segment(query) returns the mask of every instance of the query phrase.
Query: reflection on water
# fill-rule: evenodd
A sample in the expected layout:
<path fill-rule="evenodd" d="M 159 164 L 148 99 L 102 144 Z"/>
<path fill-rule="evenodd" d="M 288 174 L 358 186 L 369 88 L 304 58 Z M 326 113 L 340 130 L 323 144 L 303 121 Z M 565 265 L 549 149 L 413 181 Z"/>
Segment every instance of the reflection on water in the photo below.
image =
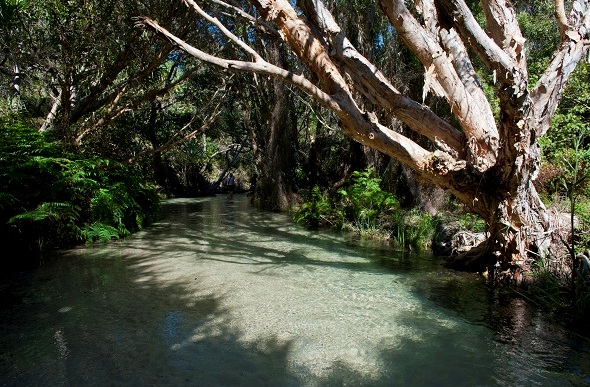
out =
<path fill-rule="evenodd" d="M 163 204 L 161 221 L 125 241 L 62 252 L 35 270 L 4 276 L 0 291 L 3 306 L 0 316 L 0 385 L 12 385 L 257 385 L 286 386 L 375 385 L 584 385 L 590 383 L 590 353 L 588 341 L 547 320 L 519 299 L 508 298 L 487 289 L 477 277 L 446 270 L 430 256 L 404 253 L 392 249 L 351 240 L 337 234 L 312 232 L 293 225 L 286 216 L 258 211 L 238 195 L 229 201 L 226 197 L 174 200 Z"/>

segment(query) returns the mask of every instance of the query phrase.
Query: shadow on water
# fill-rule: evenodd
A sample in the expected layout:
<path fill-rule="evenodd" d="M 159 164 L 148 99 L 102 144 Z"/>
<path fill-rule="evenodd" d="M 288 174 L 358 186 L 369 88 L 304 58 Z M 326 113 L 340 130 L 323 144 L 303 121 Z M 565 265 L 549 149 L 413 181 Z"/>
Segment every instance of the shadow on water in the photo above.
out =
<path fill-rule="evenodd" d="M 228 200 L 221 206 L 211 202 L 197 203 L 186 206 L 182 201 L 169 203 L 162 208 L 162 218 L 169 219 L 172 215 L 178 223 L 166 222 L 155 225 L 165 234 L 186 236 L 185 243 L 176 246 L 185 251 L 194 251 L 195 245 L 205 245 L 214 244 L 217 248 L 207 250 L 207 259 L 217 259 L 239 264 L 254 265 L 279 265 L 292 264 L 331 267 L 344 270 L 371 270 L 386 267 L 397 272 L 404 271 L 429 270 L 436 266 L 443 268 L 439 263 L 431 261 L 430 256 L 404 252 L 369 242 L 362 244 L 352 239 L 346 240 L 342 234 L 325 231 L 321 233 L 307 230 L 292 224 L 291 219 L 284 215 L 264 212 L 244 208 L 248 202 L 233 200 Z M 314 250 L 320 250 L 344 258 L 339 260 L 331 260 L 317 259 L 313 254 Z M 216 223 L 218 218 L 222 227 L 230 227 L 231 231 L 227 233 L 209 233 L 210 229 L 207 225 Z M 282 243 L 297 247 L 284 249 L 278 246 Z M 157 241 L 148 247 L 157 249 L 161 246 Z M 201 227 L 193 228 L 194 223 Z"/>
<path fill-rule="evenodd" d="M 48 274 L 42 269 L 28 278 L 28 284 L 13 283 L 3 287 L 4 291 L 14 292 L 11 305 L 4 304 L 1 315 L 2 325 L 0 344 L 0 385 L 133 385 L 180 385 L 184 384 L 215 385 L 289 385 L 300 384 L 284 370 L 290 343 L 276 341 L 272 337 L 253 346 L 240 343 L 238 333 L 227 324 L 226 310 L 219 304 L 223 297 L 212 294 L 196 294 L 184 283 L 156 284 L 145 280 L 146 272 L 137 271 L 148 259 L 127 259 L 104 260 L 99 254 L 88 259 L 81 265 L 60 261 Z"/>
<path fill-rule="evenodd" d="M 544 319 L 520 300 L 502 300 L 473 277 L 448 271 L 426 256 L 401 254 L 393 250 L 343 241 L 342 235 L 307 231 L 294 225 L 285 216 L 257 211 L 238 196 L 232 200 L 221 198 L 171 201 L 162 205 L 162 221 L 126 241 L 64 252 L 36 270 L 6 277 L 0 288 L 3 306 L 0 315 L 0 385 L 152 385 L 247 386 L 508 385 L 583 385 L 589 382 L 590 368 L 587 342 L 576 341 L 568 332 Z M 391 305 L 395 310 L 373 310 L 382 304 Z M 306 288 L 316 281 L 324 281 L 311 290 Z"/>

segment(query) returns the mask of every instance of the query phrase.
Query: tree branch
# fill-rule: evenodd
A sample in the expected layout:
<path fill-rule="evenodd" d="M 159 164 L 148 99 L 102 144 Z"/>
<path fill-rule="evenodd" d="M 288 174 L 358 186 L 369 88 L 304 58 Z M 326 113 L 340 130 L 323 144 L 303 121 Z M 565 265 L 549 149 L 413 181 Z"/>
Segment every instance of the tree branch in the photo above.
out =
<path fill-rule="evenodd" d="M 211 16 L 202 10 L 196 2 L 192 0 L 183 0 L 186 5 L 195 11 L 202 17 L 218 28 L 227 37 L 239 47 L 249 54 L 255 62 L 259 62 L 263 60 L 260 55 L 254 50 L 249 46 L 242 41 L 235 35 L 228 30 L 217 18 Z"/>
<path fill-rule="evenodd" d="M 263 20 L 258 19 L 247 13 L 238 7 L 232 4 L 228 4 L 227 2 L 219 0 L 210 0 L 210 2 L 219 5 L 228 9 L 234 12 L 238 15 L 245 20 L 249 21 L 252 25 L 261 26 L 262 28 L 262 32 L 278 38 L 280 37 L 279 32 L 271 25 Z"/>
<path fill-rule="evenodd" d="M 480 106 L 477 99 L 469 93 L 462 80 L 457 73 L 448 55 L 431 34 L 422 27 L 406 7 L 403 0 L 396 0 L 390 1 L 380 0 L 381 7 L 401 38 L 406 44 L 418 57 L 427 70 L 432 66 L 438 80 L 444 91 L 451 110 L 461 126 L 467 139 L 468 149 L 468 160 L 483 171 L 495 164 L 499 143 L 498 134 L 495 124 L 494 118 L 488 103 Z M 463 16 L 471 16 L 470 12 Z"/>
<path fill-rule="evenodd" d="M 419 103 L 401 94 L 389 81 L 382 72 L 357 51 L 350 41 L 345 37 L 329 11 L 324 7 L 322 2 L 315 0 L 304 0 L 302 4 L 306 15 L 315 23 L 318 29 L 325 32 L 325 38 L 332 47 L 332 54 L 345 63 L 349 74 L 353 75 L 353 79 L 356 83 L 373 92 L 370 96 L 377 99 L 377 103 L 388 109 L 399 119 L 413 130 L 429 139 L 438 147 L 455 157 L 464 158 L 465 138 L 462 133 Z"/>
<path fill-rule="evenodd" d="M 557 23 L 560 33 L 560 40 L 564 40 L 566 32 L 569 28 L 569 26 L 564 6 L 564 0 L 554 0 L 555 10 L 555 15 Z"/>
<path fill-rule="evenodd" d="M 115 93 L 113 93 L 109 108 L 105 115 L 92 125 L 83 130 L 78 136 L 75 141 L 75 144 L 80 145 L 84 137 L 90 133 L 112 122 L 124 113 L 135 109 L 142 103 L 148 101 L 152 101 L 157 98 L 157 97 L 166 93 L 182 83 L 192 76 L 198 69 L 195 67 L 185 72 L 181 77 L 174 81 L 167 80 L 165 86 L 161 88 L 149 90 L 137 97 L 130 100 L 123 104 L 118 104 L 130 86 L 129 84 L 125 85 L 120 89 L 117 89 Z"/>
<path fill-rule="evenodd" d="M 509 55 L 512 60 L 518 64 L 520 68 L 526 69 L 524 45 L 525 40 L 521 33 L 515 11 L 509 0 L 483 0 L 482 2 L 484 13 L 486 17 L 486 25 L 488 33 L 494 41 L 503 51 Z M 507 72 L 511 68 L 505 68 Z"/>
<path fill-rule="evenodd" d="M 191 125 L 194 119 L 194 115 L 191 119 L 190 122 L 178 131 L 171 139 L 161 146 L 156 148 L 140 152 L 136 155 L 124 162 L 127 164 L 132 164 L 141 158 L 160 152 L 160 153 L 171 149 L 179 144 L 187 141 L 193 138 L 197 135 L 204 132 L 206 130 L 213 124 L 221 112 L 220 108 L 223 98 L 221 98 L 205 121 L 198 129 L 194 130 L 180 138 L 174 139 L 175 136 L 183 131 Z"/>
<path fill-rule="evenodd" d="M 228 70 L 242 72 L 263 74 L 278 77 L 284 81 L 297 87 L 309 94 L 321 102 L 327 107 L 334 110 L 340 110 L 338 103 L 334 98 L 320 89 L 304 77 L 288 71 L 264 61 L 256 62 L 257 63 L 244 61 L 223 59 L 209 54 L 192 46 L 174 35 L 164 28 L 160 26 L 157 22 L 147 17 L 136 18 L 138 25 L 148 28 L 154 32 L 170 41 L 197 59 L 209 64 Z"/>
<path fill-rule="evenodd" d="M 153 20 L 146 17 L 137 19 L 137 24 L 146 28 L 167 39 L 199 60 L 229 70 L 269 75 L 301 89 L 335 113 L 340 121 L 340 127 L 347 136 L 356 141 L 390 156 L 417 172 L 421 177 L 449 190 L 464 202 L 472 202 L 474 207 L 478 207 L 478 213 L 484 213 L 489 205 L 482 200 L 473 200 L 472 190 L 465 188 L 474 186 L 473 176 L 481 176 L 480 172 L 474 169 L 463 160 L 456 160 L 448 154 L 440 151 L 430 152 L 407 137 L 388 128 L 379 123 L 375 114 L 362 111 L 354 101 L 347 82 L 343 77 L 341 70 L 331 59 L 324 38 L 308 25 L 301 15 L 295 11 L 288 0 L 252 0 L 260 14 L 269 22 L 275 23 L 279 28 L 283 38 L 294 52 L 318 79 L 323 89 L 316 86 L 304 77 L 293 73 L 264 61 L 250 62 L 220 58 L 198 49 L 172 34 Z M 494 156 L 488 154 L 494 138 L 484 136 L 472 137 L 470 150 L 475 154 L 493 160 Z M 480 115 L 478 124 L 468 128 L 472 134 L 474 128 L 483 130 Z M 412 118 L 418 122 L 421 118 L 416 111 Z M 476 122 L 474 115 L 466 114 L 463 116 Z M 484 160 L 479 166 L 483 169 L 493 163 L 486 164 Z M 477 106 L 465 106 L 466 109 L 473 108 L 473 112 L 478 111 Z M 459 88 L 462 93 L 466 93 L 465 89 L 459 81 Z M 484 134 L 494 129 L 486 128 Z M 446 64 L 452 69 L 452 65 L 447 60 Z M 477 138 L 483 138 L 482 142 L 477 142 Z M 441 56 L 447 56 L 440 50 Z"/>
<path fill-rule="evenodd" d="M 554 55 L 547 69 L 536 84 L 530 96 L 533 101 L 533 116 L 537 123 L 536 128 L 537 136 L 543 136 L 550 127 L 551 120 L 555 113 L 568 79 L 579 62 L 588 51 L 590 44 L 590 2 L 586 0 L 576 0 L 573 5 L 568 23 L 564 24 L 560 21 L 561 27 L 568 25 L 568 29 L 564 32 L 559 50 Z"/>
<path fill-rule="evenodd" d="M 470 10 L 463 0 L 437 0 L 448 14 L 461 35 L 469 47 L 474 50 L 485 64 L 488 69 L 495 72 L 498 80 L 503 84 L 510 86 L 515 83 L 514 78 L 523 78 L 519 73 L 514 74 L 514 70 L 518 69 L 517 62 L 496 43 L 494 39 L 490 38 L 477 22 Z M 502 37 L 497 40 L 504 40 Z"/>

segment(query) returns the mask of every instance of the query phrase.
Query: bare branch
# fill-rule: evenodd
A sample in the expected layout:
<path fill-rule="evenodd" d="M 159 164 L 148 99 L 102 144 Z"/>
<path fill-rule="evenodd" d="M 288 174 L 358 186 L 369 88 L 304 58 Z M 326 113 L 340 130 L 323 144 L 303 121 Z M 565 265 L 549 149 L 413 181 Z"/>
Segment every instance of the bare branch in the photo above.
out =
<path fill-rule="evenodd" d="M 427 151 L 406 137 L 389 129 L 378 123 L 374 117 L 361 111 L 354 102 L 343 79 L 339 74 L 338 69 L 332 64 L 322 45 L 311 36 L 311 32 L 299 19 L 295 12 L 285 12 L 285 8 L 281 8 L 283 20 L 273 20 L 278 23 L 283 32 L 287 31 L 290 35 L 297 52 L 313 66 L 325 83 L 333 88 L 334 95 L 329 95 L 301 76 L 265 62 L 248 62 L 224 59 L 210 55 L 192 46 L 178 38 L 149 18 L 142 18 L 138 20 L 139 24 L 151 29 L 180 47 L 198 59 L 225 69 L 270 75 L 279 78 L 288 83 L 298 87 L 336 113 L 340 119 L 342 130 L 350 137 L 363 144 L 388 154 L 393 155 L 399 160 L 414 169 L 419 170 L 425 173 L 431 153 Z M 279 4 L 283 7 L 291 7 L 285 0 Z M 325 74 L 326 68 L 332 69 L 335 73 Z M 295 36 L 302 40 L 295 42 Z M 306 46 L 310 41 L 316 42 Z"/>
<path fill-rule="evenodd" d="M 61 89 L 59 93 L 56 97 L 55 97 L 53 102 L 52 107 L 43 122 L 42 126 L 41 126 L 39 131 L 43 133 L 53 129 L 52 126 L 54 121 L 57 116 L 58 109 L 60 108 L 61 104 L 61 93 L 62 95 Z"/>
<path fill-rule="evenodd" d="M 256 62 L 262 61 L 262 59 L 258 53 L 232 33 L 216 18 L 211 16 L 202 10 L 196 2 L 192 0 L 183 0 L 187 5 L 198 13 L 202 17 L 214 25 L 222 31 L 222 33 L 238 46 L 248 53 Z"/>
<path fill-rule="evenodd" d="M 486 17 L 486 25 L 488 33 L 497 45 L 505 52 L 509 55 L 512 60 L 519 64 L 519 67 L 525 68 L 526 63 L 525 58 L 524 44 L 525 40 L 521 33 L 515 11 L 509 0 L 483 0 L 482 2 L 484 13 Z M 510 68 L 505 69 L 510 71 Z"/>
<path fill-rule="evenodd" d="M 563 41 L 566 32 L 569 28 L 569 26 L 564 6 L 564 0 L 554 0 L 555 10 L 555 15 L 557 23 L 560 33 L 560 37 Z"/>
<path fill-rule="evenodd" d="M 514 74 L 514 71 L 518 68 L 516 60 L 508 54 L 491 38 L 486 33 L 477 22 L 473 16 L 469 8 L 463 0 L 439 0 L 438 2 L 446 11 L 457 27 L 459 32 L 468 46 L 474 50 L 491 71 L 496 71 L 498 79 L 500 82 L 510 85 L 514 84 L 513 77 L 521 78 L 520 74 Z"/>
<path fill-rule="evenodd" d="M 270 24 L 261 19 L 258 19 L 249 14 L 245 12 L 241 9 L 236 6 L 220 0 L 210 0 L 210 2 L 219 5 L 228 9 L 234 12 L 242 18 L 248 21 L 253 25 L 262 26 L 262 32 L 273 36 L 278 38 L 280 35 L 278 31 Z"/>
<path fill-rule="evenodd" d="M 189 70 L 185 71 L 183 75 L 174 81 L 167 80 L 166 84 L 163 88 L 149 90 L 137 97 L 132 99 L 123 105 L 119 103 L 124 95 L 131 86 L 129 83 L 120 86 L 110 95 L 109 104 L 109 108 L 105 114 L 96 122 L 82 131 L 75 140 L 75 144 L 80 145 L 82 141 L 88 134 L 97 130 L 109 124 L 126 112 L 135 109 L 143 102 L 153 100 L 159 96 L 164 94 L 184 82 L 194 74 L 199 69 L 195 67 Z"/>
<path fill-rule="evenodd" d="M 456 157 L 464 158 L 464 135 L 459 131 L 437 116 L 431 111 L 422 105 L 403 95 L 392 85 L 382 72 L 357 51 L 347 38 L 343 36 L 339 27 L 328 10 L 317 0 L 304 0 L 305 14 L 317 24 L 321 30 L 328 32 L 326 38 L 330 43 L 337 58 L 347 63 L 347 69 L 357 83 L 372 92 L 371 96 L 378 99 L 378 103 L 387 108 L 399 119 L 418 133 L 427 137 L 438 147 Z"/>
<path fill-rule="evenodd" d="M 174 35 L 164 28 L 160 26 L 157 22 L 147 17 L 137 18 L 137 23 L 142 26 L 146 27 L 163 37 L 172 42 L 192 56 L 206 63 L 228 70 L 243 72 L 255 73 L 275 76 L 290 84 L 294 85 L 311 95 L 329 108 L 335 110 L 340 110 L 337 102 L 334 98 L 317 87 L 303 76 L 295 74 L 264 61 L 256 62 L 257 63 L 234 60 L 223 59 L 209 54 L 192 46 Z"/>
<path fill-rule="evenodd" d="M 533 116 L 537 124 L 536 131 L 538 136 L 543 136 L 550 127 L 551 120 L 555 113 L 568 79 L 580 60 L 582 60 L 590 47 L 590 2 L 586 0 L 577 0 L 573 3 L 567 30 L 562 37 L 562 41 L 559 49 L 554 55 L 546 71 L 538 81 L 530 95 L 533 102 Z"/>
<path fill-rule="evenodd" d="M 442 28 L 439 34 L 443 45 L 449 54 L 456 72 L 462 80 L 469 93 L 479 105 L 488 107 L 489 110 L 488 115 L 494 117 L 482 87 L 479 81 L 466 47 L 454 28 L 447 30 Z"/>
<path fill-rule="evenodd" d="M 338 130 L 334 127 L 332 127 L 330 123 L 323 119 L 321 115 L 317 113 L 311 104 L 294 91 L 294 89 L 289 88 L 290 92 L 302 103 L 306 106 L 313 115 L 317 121 L 330 130 L 335 132 Z"/>
<path fill-rule="evenodd" d="M 193 138 L 197 135 L 204 132 L 206 130 L 213 124 L 221 112 L 220 108 L 222 100 L 221 98 L 209 116 L 205 121 L 198 129 L 194 130 L 180 138 L 175 140 L 171 139 L 166 143 L 159 147 L 145 151 L 139 153 L 125 162 L 127 164 L 131 164 L 144 157 L 160 152 L 160 153 L 171 149 L 182 143 L 187 141 Z M 177 134 L 183 131 L 191 125 L 195 117 L 192 117 L 189 123 L 179 130 Z"/>
<path fill-rule="evenodd" d="M 402 0 L 396 0 L 392 1 L 380 0 L 381 7 L 401 38 L 416 55 L 427 69 L 433 66 L 439 82 L 444 90 L 452 112 L 459 122 L 467 138 L 468 147 L 468 159 L 482 171 L 487 169 L 495 163 L 499 143 L 498 134 L 492 112 L 488 104 L 480 105 L 478 100 L 471 95 L 456 71 L 448 55 L 435 39 L 423 28 L 409 11 Z M 468 14 L 463 16 L 472 16 L 467 8 Z"/>

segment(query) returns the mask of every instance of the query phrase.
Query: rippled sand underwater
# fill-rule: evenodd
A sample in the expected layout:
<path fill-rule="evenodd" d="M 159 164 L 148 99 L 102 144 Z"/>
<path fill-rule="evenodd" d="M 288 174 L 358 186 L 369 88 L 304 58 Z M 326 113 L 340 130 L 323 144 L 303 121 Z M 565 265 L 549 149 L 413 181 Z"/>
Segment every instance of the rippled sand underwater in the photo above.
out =
<path fill-rule="evenodd" d="M 126 240 L 62 252 L 33 271 L 9 277 L 2 289 L 8 306 L 2 309 L 0 385 L 155 385 L 244 386 L 409 385 L 415 386 L 536 385 L 582 385 L 590 382 L 589 344 L 542 318 L 541 314 L 517 299 L 505 300 L 487 289 L 477 277 L 445 270 L 434 257 L 400 252 L 388 247 L 360 243 L 334 233 L 310 231 L 293 224 L 286 215 L 257 211 L 244 196 L 172 200 L 163 204 L 161 221 Z"/>

